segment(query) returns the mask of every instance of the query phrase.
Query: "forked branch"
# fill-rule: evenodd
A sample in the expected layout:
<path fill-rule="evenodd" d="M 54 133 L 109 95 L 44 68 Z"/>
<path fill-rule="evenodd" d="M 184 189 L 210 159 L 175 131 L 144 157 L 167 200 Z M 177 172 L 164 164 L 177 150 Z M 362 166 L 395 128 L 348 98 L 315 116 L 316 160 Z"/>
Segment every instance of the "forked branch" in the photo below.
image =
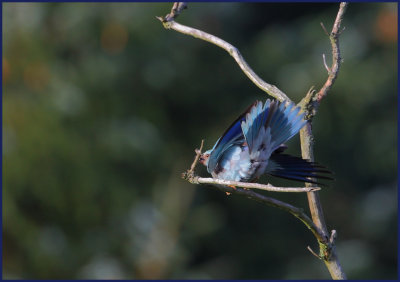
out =
<path fill-rule="evenodd" d="M 322 28 L 329 37 L 332 50 L 332 66 L 328 67 L 324 57 L 324 65 L 328 72 L 328 77 L 324 85 L 318 92 L 311 89 L 300 103 L 306 113 L 308 119 L 307 123 L 300 132 L 300 138 L 302 154 L 302 158 L 314 161 L 314 156 L 313 152 L 314 140 L 311 123 L 317 111 L 321 101 L 328 93 L 336 79 L 339 71 L 342 60 L 340 56 L 339 40 L 339 36 L 341 32 L 341 23 L 348 4 L 343 1 L 340 5 L 332 30 L 329 34 L 323 24 L 321 23 Z M 332 230 L 329 241 L 319 244 L 319 255 L 323 260 L 333 279 L 347 279 L 336 253 L 334 241 L 335 241 L 337 234 L 335 230 Z M 325 223 L 322 206 L 320 201 L 318 192 L 308 192 L 307 196 L 311 214 L 314 223 L 323 233 L 326 238 L 329 233 Z M 306 184 L 307 187 L 312 187 L 312 184 Z"/>

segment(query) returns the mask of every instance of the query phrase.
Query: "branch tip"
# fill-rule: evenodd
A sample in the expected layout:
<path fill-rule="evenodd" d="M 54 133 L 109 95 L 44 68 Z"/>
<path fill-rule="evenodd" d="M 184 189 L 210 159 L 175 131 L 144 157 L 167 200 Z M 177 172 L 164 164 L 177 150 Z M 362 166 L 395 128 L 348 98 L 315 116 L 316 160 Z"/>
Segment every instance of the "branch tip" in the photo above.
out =
<path fill-rule="evenodd" d="M 171 12 L 164 17 L 164 21 L 168 22 L 173 21 L 175 20 L 182 11 L 182 10 L 187 8 L 187 6 L 186 2 L 175 2 L 172 7 L 171 10 Z"/>
<path fill-rule="evenodd" d="M 327 64 L 325 54 L 322 54 L 323 60 L 324 65 L 329 75 L 331 72 L 331 71 Z"/>
<path fill-rule="evenodd" d="M 308 193 L 309 192 L 313 192 L 321 190 L 321 188 L 319 187 L 308 187 L 309 189 Z"/>
<path fill-rule="evenodd" d="M 320 22 L 320 24 L 326 35 L 329 36 L 329 34 L 323 23 L 324 22 Z"/>
<path fill-rule="evenodd" d="M 307 248 L 311 253 L 312 254 L 319 259 L 322 260 L 321 256 L 320 256 L 314 252 L 310 246 L 307 246 Z"/>
<path fill-rule="evenodd" d="M 336 230 L 332 230 L 331 233 L 331 235 L 329 241 L 332 246 L 335 242 L 337 237 L 337 232 Z"/>

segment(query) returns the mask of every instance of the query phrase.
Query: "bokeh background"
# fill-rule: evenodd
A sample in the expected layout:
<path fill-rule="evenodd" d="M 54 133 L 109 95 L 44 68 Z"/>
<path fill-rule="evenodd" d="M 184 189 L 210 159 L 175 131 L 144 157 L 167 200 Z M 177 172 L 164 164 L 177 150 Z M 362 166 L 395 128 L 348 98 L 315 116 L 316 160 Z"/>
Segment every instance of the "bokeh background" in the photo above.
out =
<path fill-rule="evenodd" d="M 231 122 L 255 99 L 267 99 L 266 95 L 249 81 L 226 52 L 206 42 L 165 29 L 155 17 L 168 14 L 172 3 L 3 3 L 3 52 L 2 57 L 3 101 L 3 171 L 2 210 L 3 278 L 46 279 L 91 279 L 102 278 L 139 279 L 330 279 L 329 274 L 322 262 L 310 254 L 306 247 L 318 248 L 315 239 L 302 223 L 287 213 L 235 195 L 228 196 L 216 190 L 190 184 L 179 177 L 189 167 L 202 138 L 206 138 L 206 147 L 210 148 Z M 327 225 L 338 232 L 338 255 L 348 277 L 354 279 L 397 279 L 397 47 L 397 3 L 350 3 L 343 22 L 345 29 L 340 40 L 344 60 L 339 77 L 332 90 L 323 102 L 313 123 L 316 160 L 334 170 L 336 181 L 320 192 Z M 258 74 L 267 81 L 276 85 L 295 101 L 299 102 L 313 84 L 318 90 L 328 77 L 321 58 L 324 53 L 331 62 L 329 41 L 320 25 L 322 21 L 329 31 L 338 11 L 338 4 L 192 3 L 176 21 L 210 32 L 234 44 Z M 268 193 L 272 196 L 308 210 L 305 194 L 280 194 Z M 299 141 L 297 136 L 288 143 L 290 153 L 300 155 Z M 297 185 L 292 182 L 272 178 L 265 180 L 277 185 Z M 207 175 L 205 168 L 198 168 L 198 174 Z"/>

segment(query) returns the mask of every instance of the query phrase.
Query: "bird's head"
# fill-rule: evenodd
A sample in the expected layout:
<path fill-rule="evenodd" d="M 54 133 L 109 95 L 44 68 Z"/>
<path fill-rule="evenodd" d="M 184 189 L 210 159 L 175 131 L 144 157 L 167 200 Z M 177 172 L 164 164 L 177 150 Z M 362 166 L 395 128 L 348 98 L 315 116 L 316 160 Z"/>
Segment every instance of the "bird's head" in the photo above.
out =
<path fill-rule="evenodd" d="M 207 150 L 209 151 L 206 151 L 200 155 L 199 162 L 204 165 L 207 166 L 208 164 L 209 158 L 212 150 Z"/>

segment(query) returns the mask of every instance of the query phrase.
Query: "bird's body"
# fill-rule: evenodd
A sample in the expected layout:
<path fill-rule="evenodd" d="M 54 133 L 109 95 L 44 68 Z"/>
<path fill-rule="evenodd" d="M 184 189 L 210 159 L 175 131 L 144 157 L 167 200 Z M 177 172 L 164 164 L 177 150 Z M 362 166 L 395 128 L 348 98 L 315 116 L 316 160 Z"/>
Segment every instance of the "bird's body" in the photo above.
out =
<path fill-rule="evenodd" d="M 251 161 L 248 148 L 247 146 L 233 146 L 225 152 L 225 157 L 221 161 L 219 165 L 219 169 L 211 172 L 212 176 L 215 178 L 227 180 L 238 181 L 243 181 L 250 180 L 250 176 L 255 174 L 257 167 L 253 165 L 251 165 Z"/>
<path fill-rule="evenodd" d="M 220 139 L 216 143 L 212 149 L 205 152 L 201 157 L 201 162 L 207 166 L 207 170 L 214 178 L 233 181 L 251 182 L 257 179 L 265 173 L 279 177 L 302 181 L 315 183 L 311 178 L 331 178 L 320 174 L 323 173 L 331 173 L 321 166 L 303 159 L 284 154 L 282 154 L 286 146 L 282 144 L 295 135 L 307 123 L 304 119 L 304 113 L 300 113 L 300 108 L 295 106 L 294 103 L 273 101 L 268 99 L 264 105 L 261 101 L 257 101 L 253 104 L 228 128 Z"/>

